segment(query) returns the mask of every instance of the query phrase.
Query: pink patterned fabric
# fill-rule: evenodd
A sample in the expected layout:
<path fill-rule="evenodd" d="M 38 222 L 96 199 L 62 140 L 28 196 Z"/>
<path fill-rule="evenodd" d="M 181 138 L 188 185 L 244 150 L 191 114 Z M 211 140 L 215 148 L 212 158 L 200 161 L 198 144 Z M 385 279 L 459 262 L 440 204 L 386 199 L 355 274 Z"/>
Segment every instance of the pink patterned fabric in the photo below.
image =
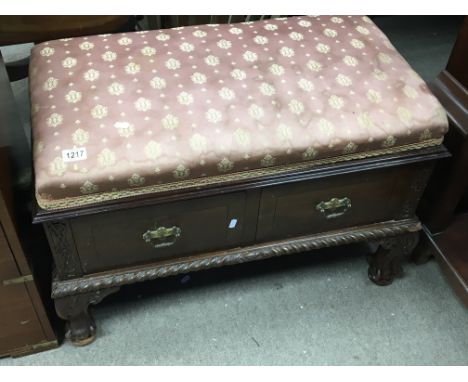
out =
<path fill-rule="evenodd" d="M 37 200 L 44 209 L 62 208 L 173 188 L 194 186 L 243 177 L 249 177 L 332 161 L 438 144 L 447 129 L 447 119 L 441 106 L 422 81 L 369 18 L 355 16 L 321 17 L 296 17 L 235 24 L 197 26 L 164 30 L 65 39 L 43 43 L 34 47 L 31 57 L 30 86 Z"/>

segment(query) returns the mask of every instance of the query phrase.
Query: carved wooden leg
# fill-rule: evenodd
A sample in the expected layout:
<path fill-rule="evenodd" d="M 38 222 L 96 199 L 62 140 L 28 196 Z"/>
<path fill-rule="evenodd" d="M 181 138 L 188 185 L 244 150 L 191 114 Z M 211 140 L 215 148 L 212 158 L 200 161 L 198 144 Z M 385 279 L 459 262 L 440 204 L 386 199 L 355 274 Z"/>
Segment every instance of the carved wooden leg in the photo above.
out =
<path fill-rule="evenodd" d="M 416 264 L 420 265 L 425 263 L 431 259 L 434 255 L 434 248 L 428 237 L 426 232 L 422 231 L 420 233 L 419 240 L 418 244 L 414 250 L 412 256 L 412 261 Z"/>
<path fill-rule="evenodd" d="M 376 252 L 368 256 L 368 261 L 369 265 L 368 272 L 369 279 L 378 285 L 384 286 L 392 283 L 394 278 L 400 276 L 403 272 L 400 262 L 402 257 L 409 255 L 412 252 L 418 241 L 419 235 L 418 231 L 384 239 L 379 242 L 379 246 Z"/>
<path fill-rule="evenodd" d="M 119 290 L 119 287 L 115 287 L 97 291 L 69 296 L 55 299 L 55 306 L 58 316 L 67 321 L 66 338 L 71 340 L 74 345 L 79 346 L 84 346 L 94 341 L 96 334 L 96 326 L 93 318 L 89 310 L 89 305 L 92 304 L 94 305 L 102 301 L 106 296 Z"/>

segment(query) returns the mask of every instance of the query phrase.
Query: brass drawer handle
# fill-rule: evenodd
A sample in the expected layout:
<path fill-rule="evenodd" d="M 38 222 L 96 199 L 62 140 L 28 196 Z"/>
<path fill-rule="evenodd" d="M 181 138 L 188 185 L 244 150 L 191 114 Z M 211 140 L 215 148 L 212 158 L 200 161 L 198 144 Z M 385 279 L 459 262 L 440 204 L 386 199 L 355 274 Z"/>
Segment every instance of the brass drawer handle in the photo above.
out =
<path fill-rule="evenodd" d="M 168 227 L 161 226 L 153 230 L 149 230 L 145 232 L 142 236 L 146 243 L 153 244 L 154 248 L 159 248 L 173 245 L 181 234 L 181 230 L 178 226 Z"/>
<path fill-rule="evenodd" d="M 347 210 L 351 208 L 351 200 L 347 197 L 342 198 L 333 198 L 328 201 L 322 201 L 315 206 L 317 210 L 325 215 L 327 219 L 336 218 L 344 214 Z"/>

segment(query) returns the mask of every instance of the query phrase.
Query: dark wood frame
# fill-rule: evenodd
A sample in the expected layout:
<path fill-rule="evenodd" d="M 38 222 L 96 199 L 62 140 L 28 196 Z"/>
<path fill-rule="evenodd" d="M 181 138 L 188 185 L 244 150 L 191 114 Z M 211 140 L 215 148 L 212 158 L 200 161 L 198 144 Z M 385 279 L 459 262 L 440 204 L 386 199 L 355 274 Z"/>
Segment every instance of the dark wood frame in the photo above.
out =
<path fill-rule="evenodd" d="M 379 249 L 368 257 L 368 277 L 377 285 L 388 285 L 403 272 L 400 263 L 401 258 L 410 254 L 417 243 L 421 225 L 414 213 L 436 160 L 447 157 L 448 153 L 442 145 L 430 148 L 330 165 L 242 182 L 235 182 L 192 190 L 183 190 L 153 195 L 146 195 L 84 207 L 53 211 L 45 211 L 36 206 L 34 221 L 44 225 L 56 264 L 56 270 L 52 291 L 58 315 L 68 321 L 68 337 L 77 345 L 89 344 L 95 337 L 96 327 L 88 306 L 96 304 L 109 294 L 117 291 L 121 286 L 168 276 L 273 257 L 327 247 L 363 241 L 374 242 Z M 259 191 L 274 185 L 283 185 L 310 180 L 393 167 L 404 168 L 412 165 L 414 177 L 406 198 L 394 220 L 318 234 L 314 234 L 263 243 L 254 243 L 238 248 L 217 251 L 121 268 L 90 274 L 83 273 L 75 240 L 81 240 L 73 236 L 69 221 L 76 218 L 108 212 L 155 205 L 171 201 L 192 199 L 225 194 L 241 190 L 247 192 L 247 199 L 252 199 L 251 205 L 255 206 L 260 195 Z M 255 207 L 251 214 L 258 213 Z"/>
<path fill-rule="evenodd" d="M 21 356 L 57 347 L 58 343 L 53 324 L 58 320 L 54 313 L 50 293 L 50 274 L 51 256 L 42 227 L 31 225 L 29 205 L 32 198 L 30 151 L 13 95 L 1 52 L 0 53 L 0 224 L 0 232 L 5 252 L 0 253 L 1 262 L 4 267 L 2 274 L 5 278 L 0 278 L 2 314 L 2 322 L 7 325 L 0 327 L 1 335 L 0 357 L 7 356 Z"/>
<path fill-rule="evenodd" d="M 422 202 L 420 210 L 421 216 L 432 233 L 436 234 L 442 232 L 449 224 L 453 218 L 457 205 L 468 189 L 468 147 L 468 113 L 467 108 L 468 100 L 467 89 L 448 72 L 443 70 L 431 86 L 432 90 L 447 111 L 450 127 L 445 140 L 447 147 L 453 155 L 449 161 L 441 162 L 429 184 L 428 190 Z"/>

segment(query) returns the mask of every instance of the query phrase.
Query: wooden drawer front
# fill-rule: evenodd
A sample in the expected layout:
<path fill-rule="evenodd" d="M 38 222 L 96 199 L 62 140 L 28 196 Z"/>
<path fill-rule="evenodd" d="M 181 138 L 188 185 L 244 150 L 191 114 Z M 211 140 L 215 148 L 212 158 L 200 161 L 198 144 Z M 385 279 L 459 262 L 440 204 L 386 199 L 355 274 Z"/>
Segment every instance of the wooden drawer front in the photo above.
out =
<path fill-rule="evenodd" d="M 146 207 L 142 207 L 81 217 L 71 220 L 72 230 L 84 272 L 88 273 L 171 258 L 240 245 L 243 237 L 245 193 L 241 192 L 213 197 L 183 201 Z M 150 242 L 145 241 L 143 236 L 149 240 L 153 236 Z M 237 219 L 235 226 L 233 219 Z"/>
<path fill-rule="evenodd" d="M 375 170 L 336 176 L 272 187 L 264 189 L 261 198 L 257 236 L 257 240 L 274 240 L 289 237 L 316 233 L 395 219 L 396 214 L 402 210 L 405 196 L 410 186 L 411 176 L 415 170 L 410 168 L 392 168 L 383 170 Z"/>

